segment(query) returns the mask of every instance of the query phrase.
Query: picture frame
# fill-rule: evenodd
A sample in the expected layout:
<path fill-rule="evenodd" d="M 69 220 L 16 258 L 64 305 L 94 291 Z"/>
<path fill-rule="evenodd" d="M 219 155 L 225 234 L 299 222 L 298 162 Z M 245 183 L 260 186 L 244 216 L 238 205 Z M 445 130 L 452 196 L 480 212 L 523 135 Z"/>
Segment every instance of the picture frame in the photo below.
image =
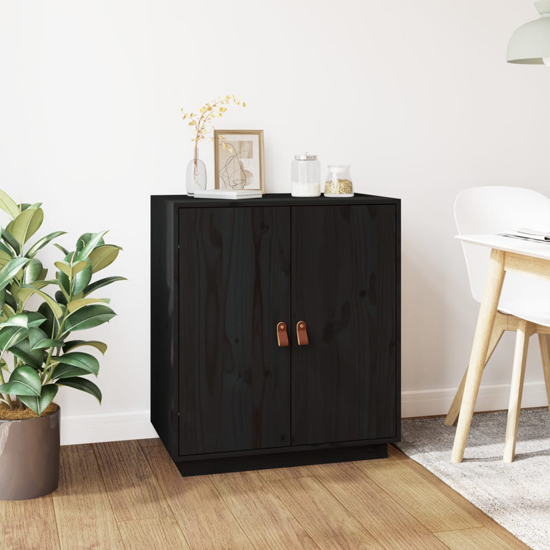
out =
<path fill-rule="evenodd" d="M 262 130 L 219 130 L 215 129 L 214 135 L 215 189 L 224 190 L 258 190 L 265 194 L 264 138 Z"/>

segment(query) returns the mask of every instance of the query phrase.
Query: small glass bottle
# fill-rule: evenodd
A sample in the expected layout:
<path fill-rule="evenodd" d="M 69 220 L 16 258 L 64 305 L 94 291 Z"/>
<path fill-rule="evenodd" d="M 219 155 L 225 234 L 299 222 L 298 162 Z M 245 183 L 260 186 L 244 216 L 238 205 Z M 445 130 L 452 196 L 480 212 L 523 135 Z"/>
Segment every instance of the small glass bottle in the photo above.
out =
<path fill-rule="evenodd" d="M 349 197 L 353 197 L 354 195 L 352 180 L 349 165 L 328 165 L 328 174 L 325 185 L 324 195 L 328 197 L 338 197 L 342 198 Z"/>
<path fill-rule="evenodd" d="M 306 153 L 302 155 L 296 155 L 292 162 L 291 173 L 291 194 L 295 197 L 317 197 L 321 195 L 321 179 L 320 162 L 315 155 Z"/>

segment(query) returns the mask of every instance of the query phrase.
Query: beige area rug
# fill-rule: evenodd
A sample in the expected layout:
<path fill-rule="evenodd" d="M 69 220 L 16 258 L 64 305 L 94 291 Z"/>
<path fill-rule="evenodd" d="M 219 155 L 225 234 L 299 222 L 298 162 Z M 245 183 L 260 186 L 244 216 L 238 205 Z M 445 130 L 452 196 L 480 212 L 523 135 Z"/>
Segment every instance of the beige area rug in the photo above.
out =
<path fill-rule="evenodd" d="M 547 408 L 521 411 L 516 458 L 511 465 L 502 462 L 506 424 L 506 412 L 479 414 L 474 416 L 463 463 L 454 465 L 450 461 L 455 429 L 443 426 L 443 418 L 417 419 L 402 420 L 402 442 L 397 445 L 405 454 L 429 470 L 529 546 L 536 550 L 550 550 L 550 415 Z"/>

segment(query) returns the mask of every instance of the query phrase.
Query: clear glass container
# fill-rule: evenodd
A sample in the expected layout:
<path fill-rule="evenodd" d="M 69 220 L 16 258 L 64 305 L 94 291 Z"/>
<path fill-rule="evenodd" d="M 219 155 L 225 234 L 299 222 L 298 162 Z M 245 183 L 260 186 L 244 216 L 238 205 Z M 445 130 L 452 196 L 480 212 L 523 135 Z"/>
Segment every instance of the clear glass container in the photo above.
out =
<path fill-rule="evenodd" d="M 304 153 L 306 154 L 296 156 L 292 162 L 291 171 L 291 194 L 295 197 L 317 197 L 321 195 L 321 175 L 320 162 L 315 155 Z"/>
<path fill-rule="evenodd" d="M 353 186 L 350 169 L 350 165 L 328 165 L 328 173 L 325 185 L 324 195 L 330 197 L 340 197 L 342 198 L 354 196 Z"/>

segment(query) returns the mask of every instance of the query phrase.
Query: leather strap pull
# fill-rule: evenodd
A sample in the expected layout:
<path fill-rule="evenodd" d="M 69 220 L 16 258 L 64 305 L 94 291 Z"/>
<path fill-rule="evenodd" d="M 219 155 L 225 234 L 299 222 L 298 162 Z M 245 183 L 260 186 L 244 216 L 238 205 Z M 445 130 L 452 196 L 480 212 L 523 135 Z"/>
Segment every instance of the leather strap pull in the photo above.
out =
<path fill-rule="evenodd" d="M 301 346 L 305 346 L 309 344 L 309 341 L 307 333 L 307 326 L 305 322 L 303 321 L 299 321 L 296 326 L 297 333 L 297 337 L 298 345 Z"/>
<path fill-rule="evenodd" d="M 279 322 L 277 325 L 277 338 L 279 347 L 288 347 L 289 345 L 287 326 L 284 322 Z"/>

